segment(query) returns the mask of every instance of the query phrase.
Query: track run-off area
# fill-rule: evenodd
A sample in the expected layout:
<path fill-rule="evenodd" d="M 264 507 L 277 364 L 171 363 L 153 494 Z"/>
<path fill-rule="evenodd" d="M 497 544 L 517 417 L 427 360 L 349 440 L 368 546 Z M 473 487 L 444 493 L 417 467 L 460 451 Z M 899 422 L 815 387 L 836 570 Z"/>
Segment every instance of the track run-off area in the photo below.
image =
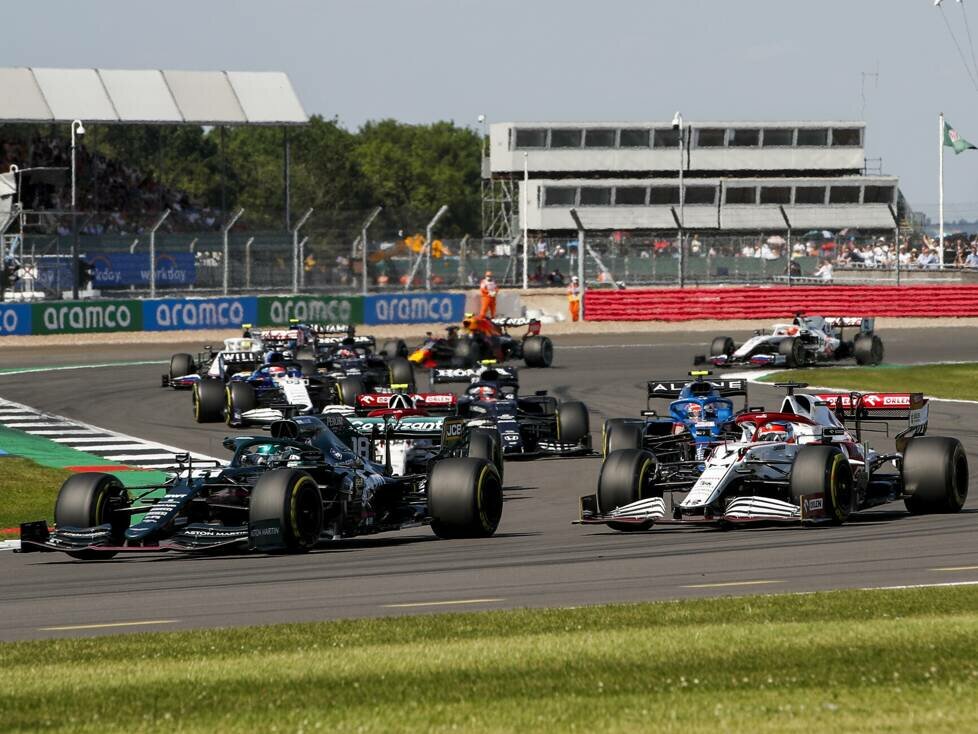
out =
<path fill-rule="evenodd" d="M 560 606 L 742 594 L 978 582 L 978 405 L 937 401 L 931 405 L 929 434 L 957 436 L 968 450 L 973 490 L 963 513 L 912 518 L 898 503 L 856 515 L 842 527 L 747 527 L 727 531 L 703 527 L 663 526 L 644 533 L 621 534 L 602 527 L 574 526 L 580 496 L 595 491 L 600 457 L 549 459 L 507 463 L 504 513 L 497 536 L 483 540 L 438 540 L 427 527 L 338 542 L 301 556 L 230 555 L 206 556 L 150 555 L 84 563 L 60 554 L 0 554 L 0 640 L 412 614 L 441 611 Z M 229 430 L 222 424 L 199 426 L 192 421 L 190 394 L 159 388 L 159 379 L 172 352 L 199 350 L 200 343 L 3 347 L 0 353 L 0 399 L 37 411 L 20 422 L 37 424 L 48 413 L 104 433 L 112 447 L 141 445 L 134 453 L 155 457 L 155 446 L 174 447 L 207 456 L 227 457 L 220 443 Z M 521 390 L 547 389 L 560 398 L 581 400 L 588 404 L 596 446 L 605 418 L 635 416 L 645 407 L 645 382 L 657 378 L 683 378 L 692 367 L 694 355 L 706 353 L 713 333 L 684 331 L 681 325 L 671 332 L 555 336 L 555 360 L 552 369 L 520 371 Z M 972 327 L 880 329 L 888 363 L 978 361 L 978 344 Z M 781 394 L 774 387 L 751 385 L 750 403 L 774 406 Z M 879 448 L 892 448 L 892 433 L 869 439 Z M 20 409 L 7 406 L 4 416 L 16 422 Z M 750 334 L 733 331 L 739 343 Z"/>

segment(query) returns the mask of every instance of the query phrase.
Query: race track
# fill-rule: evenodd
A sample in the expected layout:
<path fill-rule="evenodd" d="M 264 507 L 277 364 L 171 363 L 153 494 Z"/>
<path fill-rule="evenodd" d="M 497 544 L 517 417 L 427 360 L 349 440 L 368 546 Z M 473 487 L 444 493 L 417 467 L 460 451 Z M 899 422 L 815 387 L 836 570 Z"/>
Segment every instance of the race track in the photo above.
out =
<path fill-rule="evenodd" d="M 932 404 L 930 434 L 958 436 L 966 446 L 972 470 L 972 495 L 963 513 L 950 516 L 911 517 L 897 503 L 860 515 L 842 527 L 716 529 L 664 527 L 630 535 L 573 525 L 579 495 L 593 493 L 600 463 L 598 458 L 551 459 L 507 464 L 505 513 L 497 536 L 484 540 L 441 541 L 426 528 L 341 542 L 302 556 L 189 557 L 153 555 L 82 564 L 59 554 L 0 554 L 0 640 L 298 621 L 443 611 L 574 605 L 746 593 L 978 581 L 978 405 L 942 402 Z M 198 426 L 192 422 L 189 394 L 158 388 L 164 364 L 0 375 L 0 397 L 116 431 L 210 455 L 223 456 L 224 425 Z M 679 331 L 663 334 L 558 337 L 554 369 L 521 371 L 523 390 L 548 388 L 559 397 L 584 400 L 591 410 L 592 433 L 598 438 L 604 418 L 635 415 L 644 407 L 644 385 L 649 378 L 682 378 L 692 366 L 692 355 L 707 351 L 709 335 Z M 78 348 L 5 348 L 2 367 L 75 365 L 132 360 L 167 360 L 173 351 L 195 351 L 197 345 L 120 345 Z M 978 345 L 970 328 L 885 330 L 888 363 L 978 359 Z M 774 405 L 777 393 L 772 388 L 752 388 L 751 403 Z M 892 447 L 891 440 L 879 435 L 877 446 Z"/>

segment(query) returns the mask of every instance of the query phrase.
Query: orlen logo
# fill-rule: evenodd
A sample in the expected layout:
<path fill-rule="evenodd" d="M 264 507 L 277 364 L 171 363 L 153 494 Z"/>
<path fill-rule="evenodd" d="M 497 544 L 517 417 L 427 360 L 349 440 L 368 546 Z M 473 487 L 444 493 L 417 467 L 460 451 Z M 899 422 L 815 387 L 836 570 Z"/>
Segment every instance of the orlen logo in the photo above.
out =
<path fill-rule="evenodd" d="M 862 403 L 869 407 L 908 407 L 910 403 L 909 396 L 903 395 L 890 395 L 868 394 L 863 396 Z"/>
<path fill-rule="evenodd" d="M 816 511 L 822 511 L 824 506 L 824 502 L 822 497 L 816 497 L 818 498 L 806 499 L 803 500 L 803 509 L 806 514 Z"/>

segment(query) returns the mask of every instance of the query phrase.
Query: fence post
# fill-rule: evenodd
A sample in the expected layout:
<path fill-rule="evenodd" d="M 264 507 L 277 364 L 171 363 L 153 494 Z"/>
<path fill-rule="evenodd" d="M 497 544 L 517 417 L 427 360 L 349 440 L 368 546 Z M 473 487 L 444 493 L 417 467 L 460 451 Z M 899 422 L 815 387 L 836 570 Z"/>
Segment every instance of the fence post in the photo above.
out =
<path fill-rule="evenodd" d="M 382 207 L 377 206 L 366 219 L 363 223 L 361 230 L 361 238 L 360 236 L 361 248 L 362 280 L 362 293 L 364 296 L 368 295 L 368 246 L 367 233 L 369 227 L 382 210 Z"/>
<path fill-rule="evenodd" d="M 309 236 L 305 236 L 299 243 L 300 276 L 300 288 L 305 289 L 305 274 L 306 270 L 305 265 L 305 245 L 309 238 Z"/>
<path fill-rule="evenodd" d="M 149 263 L 149 271 L 150 298 L 155 298 L 156 294 L 156 270 L 155 266 L 156 258 L 156 250 L 155 243 L 156 233 L 159 228 L 170 215 L 171 210 L 167 208 L 151 229 L 150 236 Z M 139 240 L 137 238 L 132 245 L 132 249 L 134 249 Z"/>
<path fill-rule="evenodd" d="M 466 233 L 460 243 L 459 252 L 459 257 L 458 272 L 457 276 L 458 280 L 458 285 L 460 286 L 465 284 L 465 266 L 467 254 L 467 245 L 470 235 Z"/>
<path fill-rule="evenodd" d="M 447 211 L 448 209 L 447 205 L 443 205 L 438 211 L 428 225 L 426 229 L 426 239 L 424 248 L 425 260 L 425 287 L 427 291 L 431 291 L 431 257 L 432 235 L 433 229 L 436 224 Z"/>
<path fill-rule="evenodd" d="M 245 289 L 251 289 L 251 271 L 252 267 L 251 254 L 251 250 L 255 237 L 251 236 L 245 244 Z"/>
<path fill-rule="evenodd" d="M 787 214 L 783 206 L 779 206 L 780 213 L 786 225 L 787 231 L 786 244 L 787 266 L 787 282 L 789 288 L 792 284 L 792 249 L 791 240 L 792 226 Z"/>
<path fill-rule="evenodd" d="M 894 248 L 895 262 L 896 284 L 899 287 L 901 283 L 900 264 L 899 241 L 899 220 L 896 212 L 891 204 L 888 204 L 888 208 L 893 219 L 894 223 Z"/>
<path fill-rule="evenodd" d="M 312 214 L 315 209 L 309 208 L 297 224 L 293 231 L 293 266 L 292 293 L 297 295 L 299 288 L 299 245 L 298 232 Z"/>
<path fill-rule="evenodd" d="M 582 321 L 586 320 L 585 307 L 586 282 L 584 276 L 584 266 L 585 228 L 575 208 L 571 208 L 570 214 L 578 230 L 578 260 L 577 264 L 578 270 L 578 279 L 580 288 L 581 306 L 581 312 L 580 317 Z"/>
<path fill-rule="evenodd" d="M 223 229 L 222 233 L 223 237 L 223 262 L 222 285 L 222 292 L 224 296 L 228 296 L 230 259 L 229 256 L 229 232 L 233 226 L 244 213 L 244 208 L 240 208 L 230 220 Z"/>

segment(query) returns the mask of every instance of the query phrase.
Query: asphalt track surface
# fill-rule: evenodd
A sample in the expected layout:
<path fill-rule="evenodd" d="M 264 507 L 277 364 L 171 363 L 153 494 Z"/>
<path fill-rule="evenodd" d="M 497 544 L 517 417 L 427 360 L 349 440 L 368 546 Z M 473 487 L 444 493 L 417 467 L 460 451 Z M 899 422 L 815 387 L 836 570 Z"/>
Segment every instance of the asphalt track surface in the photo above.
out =
<path fill-rule="evenodd" d="M 569 458 L 507 463 L 504 515 L 497 536 L 482 540 L 439 540 L 426 528 L 342 541 L 302 556 L 235 555 L 214 557 L 161 554 L 83 563 L 61 555 L 0 553 L 0 640 L 474 610 L 575 605 L 744 594 L 978 581 L 978 404 L 933 403 L 930 434 L 959 436 L 968 452 L 974 489 L 963 513 L 911 518 L 898 503 L 857 515 L 843 527 L 748 527 L 725 531 L 711 528 L 666 526 L 633 535 L 574 524 L 579 496 L 594 492 L 600 458 Z M 157 387 L 165 364 L 0 375 L 0 396 L 116 431 L 221 457 L 224 425 L 196 426 L 192 421 L 189 394 Z M 692 366 L 692 355 L 705 352 L 710 334 L 677 333 L 559 337 L 553 369 L 521 371 L 523 390 L 549 389 L 559 397 L 585 400 L 591 411 L 592 434 L 598 438 L 604 418 L 635 415 L 644 407 L 644 386 L 647 379 L 683 377 Z M 73 365 L 130 360 L 165 360 L 190 345 L 105 346 L 3 349 L 0 367 Z M 889 330 L 884 333 L 888 363 L 978 359 L 978 342 L 971 328 Z M 759 387 L 751 393 L 751 403 L 773 405 L 778 401 L 775 389 Z M 887 450 L 891 440 L 879 435 L 876 445 Z"/>

